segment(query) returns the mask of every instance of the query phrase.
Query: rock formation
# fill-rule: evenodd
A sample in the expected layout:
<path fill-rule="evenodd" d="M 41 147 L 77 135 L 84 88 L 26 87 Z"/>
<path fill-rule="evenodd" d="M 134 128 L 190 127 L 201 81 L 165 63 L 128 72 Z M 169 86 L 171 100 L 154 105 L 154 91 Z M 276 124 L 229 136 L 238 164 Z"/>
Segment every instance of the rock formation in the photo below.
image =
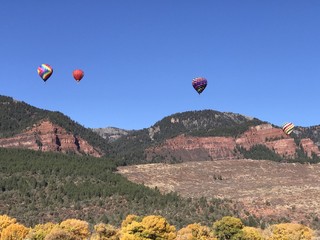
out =
<path fill-rule="evenodd" d="M 85 140 L 80 137 L 67 132 L 67 131 L 59 126 L 54 124 L 48 120 L 44 120 L 39 123 L 26 130 L 23 132 L 12 137 L 0 139 L 0 147 L 9 148 L 23 148 L 35 150 L 48 151 L 54 151 L 61 152 L 65 153 L 70 152 L 82 155 L 89 155 L 97 157 L 101 157 L 102 154 Z"/>
<path fill-rule="evenodd" d="M 294 140 L 294 139 L 286 135 L 281 129 L 272 127 L 272 124 L 264 124 L 252 127 L 241 135 L 237 137 L 197 137 L 182 135 L 169 139 L 168 139 L 160 145 L 148 148 L 145 152 L 147 161 L 152 161 L 159 156 L 166 160 L 185 161 L 201 161 L 217 159 L 230 159 L 243 158 L 242 154 L 237 150 L 237 146 L 249 150 L 255 145 L 263 145 L 283 157 L 289 159 L 296 157 L 296 152 L 299 147 Z M 320 152 L 318 146 L 310 139 L 302 139 L 300 145 L 309 158 L 314 153 L 320 157 Z"/>

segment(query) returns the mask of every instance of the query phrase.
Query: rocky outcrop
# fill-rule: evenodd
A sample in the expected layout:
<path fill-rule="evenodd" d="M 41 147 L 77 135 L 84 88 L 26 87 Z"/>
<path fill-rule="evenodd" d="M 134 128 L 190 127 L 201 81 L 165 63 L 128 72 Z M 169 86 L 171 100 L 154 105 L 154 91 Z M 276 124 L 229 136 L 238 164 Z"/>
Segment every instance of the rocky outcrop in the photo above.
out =
<path fill-rule="evenodd" d="M 130 130 L 126 130 L 112 127 L 109 127 L 105 128 L 94 128 L 91 130 L 97 133 L 102 137 L 107 140 L 109 141 L 107 142 L 113 142 L 121 137 L 126 135 L 131 132 Z"/>
<path fill-rule="evenodd" d="M 54 151 L 66 153 L 70 152 L 78 154 L 92 155 L 90 156 L 100 157 L 102 154 L 97 150 L 93 147 L 86 141 L 80 137 L 67 132 L 66 130 L 50 122 L 51 121 L 44 120 L 21 133 L 12 137 L 8 138 L 4 138 L 0 139 L 0 147 L 9 148 L 23 148 L 35 150 L 48 151 Z"/>
<path fill-rule="evenodd" d="M 158 147 L 150 148 L 146 150 L 147 156 L 147 160 L 152 161 L 154 157 L 160 155 L 164 156 L 164 158 L 169 159 L 173 157 L 178 160 L 184 159 L 182 161 L 205 160 L 232 158 L 236 158 L 239 154 L 234 151 L 236 146 L 235 139 L 231 137 L 195 137 L 180 135 L 175 138 L 169 139 L 165 141 L 165 143 Z"/>
<path fill-rule="evenodd" d="M 304 138 L 306 139 L 301 139 L 300 144 L 300 145 L 309 158 L 311 158 L 313 154 L 317 154 L 315 155 L 320 156 L 320 151 L 318 146 L 309 138 Z"/>
<path fill-rule="evenodd" d="M 296 157 L 296 152 L 299 146 L 297 146 L 293 138 L 286 135 L 281 129 L 272 127 L 269 123 L 252 127 L 237 138 L 233 137 L 196 137 L 181 135 L 174 138 L 168 139 L 163 143 L 161 145 L 148 148 L 145 152 L 147 161 L 153 161 L 158 157 L 168 161 L 199 161 L 222 159 L 234 159 L 243 157 L 241 153 L 237 151 L 237 147 L 241 147 L 248 150 L 256 145 L 263 145 L 283 157 L 290 159 Z M 315 145 L 311 139 L 301 139 L 300 145 L 310 158 L 313 152 L 320 156 L 319 148 Z"/>
<path fill-rule="evenodd" d="M 282 130 L 278 128 L 274 128 L 269 124 L 263 124 L 256 126 L 252 127 L 238 138 L 236 140 L 236 144 L 248 150 L 254 146 L 254 145 L 261 144 L 266 146 L 270 149 L 274 151 L 278 154 L 287 158 L 292 158 L 295 156 L 297 147 L 295 143 L 293 138 L 291 138 L 285 134 Z"/>

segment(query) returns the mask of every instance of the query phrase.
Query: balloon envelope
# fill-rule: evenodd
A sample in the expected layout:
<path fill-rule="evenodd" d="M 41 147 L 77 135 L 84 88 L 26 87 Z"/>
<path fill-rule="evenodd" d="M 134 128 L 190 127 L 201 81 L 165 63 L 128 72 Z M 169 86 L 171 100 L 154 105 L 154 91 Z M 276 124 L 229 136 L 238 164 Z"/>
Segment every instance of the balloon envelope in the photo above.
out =
<path fill-rule="evenodd" d="M 289 123 L 285 123 L 282 127 L 283 131 L 288 135 L 291 134 L 294 128 L 294 124 L 290 122 Z"/>
<path fill-rule="evenodd" d="M 52 67 L 50 65 L 46 64 L 42 64 L 38 67 L 37 72 L 38 70 L 38 74 L 43 80 L 44 81 L 48 80 L 51 75 L 52 75 L 53 71 Z"/>
<path fill-rule="evenodd" d="M 77 69 L 73 71 L 73 76 L 75 80 L 79 82 L 83 77 L 84 76 L 84 72 L 82 70 L 78 69 Z"/>
<path fill-rule="evenodd" d="M 200 94 L 203 92 L 207 85 L 207 79 L 206 79 L 202 77 L 196 77 L 198 78 L 194 78 L 192 81 L 192 85 L 195 90 Z"/>

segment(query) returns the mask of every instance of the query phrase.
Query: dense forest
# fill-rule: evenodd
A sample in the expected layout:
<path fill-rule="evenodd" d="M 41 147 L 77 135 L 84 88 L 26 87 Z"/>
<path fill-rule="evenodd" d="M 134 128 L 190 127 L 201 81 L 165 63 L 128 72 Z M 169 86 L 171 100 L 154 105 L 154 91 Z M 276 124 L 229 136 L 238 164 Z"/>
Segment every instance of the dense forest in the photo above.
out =
<path fill-rule="evenodd" d="M 131 182 L 115 172 L 116 168 L 115 162 L 105 158 L 82 157 L 55 153 L 44 153 L 38 151 L 0 148 L 0 214 L 7 214 L 16 218 L 25 225 L 30 226 L 40 222 L 57 221 L 71 217 L 85 220 L 92 224 L 100 221 L 118 226 L 126 215 L 132 214 L 143 215 L 162 215 L 179 228 L 184 225 L 196 222 L 206 224 L 214 221 L 226 215 L 237 216 L 243 212 L 232 201 L 215 199 L 184 199 L 173 193 L 163 195 L 156 189 L 152 189 Z M 264 225 L 263 221 L 250 215 L 244 216 L 243 221 L 251 225 Z"/>

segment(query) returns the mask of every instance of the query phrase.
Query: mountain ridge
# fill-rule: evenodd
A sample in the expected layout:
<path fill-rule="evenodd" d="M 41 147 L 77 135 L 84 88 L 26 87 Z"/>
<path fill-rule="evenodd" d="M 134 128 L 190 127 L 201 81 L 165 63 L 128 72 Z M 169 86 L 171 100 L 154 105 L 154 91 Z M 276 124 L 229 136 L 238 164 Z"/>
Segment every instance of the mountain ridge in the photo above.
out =
<path fill-rule="evenodd" d="M 23 102 L 15 100 L 10 97 L 0 96 L 0 140 L 8 139 L 23 133 L 34 125 L 46 120 L 64 129 L 66 141 L 74 142 L 71 148 L 62 149 L 59 136 L 51 129 L 52 142 L 57 144 L 47 149 L 55 149 L 59 151 L 78 153 L 77 138 L 87 142 L 91 147 L 99 152 L 99 156 L 107 156 L 116 160 L 119 165 L 168 161 L 172 163 L 194 160 L 212 160 L 220 158 L 240 158 L 247 157 L 259 159 L 264 158 L 280 161 L 296 158 L 303 162 L 320 162 L 319 156 L 320 136 L 320 125 L 312 126 L 307 128 L 301 127 L 296 127 L 293 134 L 287 136 L 283 133 L 281 128 L 256 118 L 235 113 L 210 110 L 189 111 L 171 114 L 158 121 L 150 127 L 139 130 L 126 130 L 114 127 L 93 129 L 85 128 L 62 113 L 40 109 Z M 28 141 L 33 141 L 30 149 L 40 148 L 36 144 L 42 144 L 37 130 L 32 130 L 29 134 Z M 12 145 L 17 147 L 30 144 L 11 140 Z M 287 149 L 289 153 L 279 149 Z M 190 154 L 195 155 L 190 159 Z"/>

